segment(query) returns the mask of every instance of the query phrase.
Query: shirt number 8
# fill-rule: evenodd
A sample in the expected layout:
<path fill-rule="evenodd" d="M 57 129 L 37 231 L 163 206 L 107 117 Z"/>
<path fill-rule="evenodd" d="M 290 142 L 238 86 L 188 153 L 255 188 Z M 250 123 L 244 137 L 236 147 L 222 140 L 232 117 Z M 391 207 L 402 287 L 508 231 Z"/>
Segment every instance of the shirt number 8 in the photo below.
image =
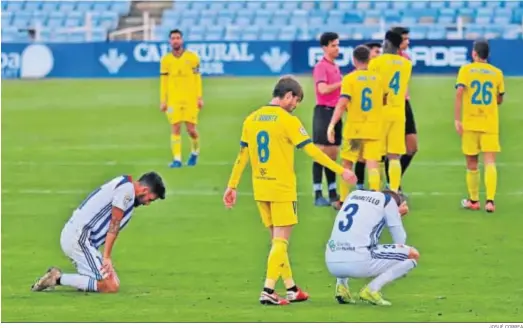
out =
<path fill-rule="evenodd" d="M 260 164 L 261 163 L 266 163 L 269 159 L 270 154 L 269 149 L 269 135 L 267 131 L 263 130 L 257 134 L 257 151 Z"/>

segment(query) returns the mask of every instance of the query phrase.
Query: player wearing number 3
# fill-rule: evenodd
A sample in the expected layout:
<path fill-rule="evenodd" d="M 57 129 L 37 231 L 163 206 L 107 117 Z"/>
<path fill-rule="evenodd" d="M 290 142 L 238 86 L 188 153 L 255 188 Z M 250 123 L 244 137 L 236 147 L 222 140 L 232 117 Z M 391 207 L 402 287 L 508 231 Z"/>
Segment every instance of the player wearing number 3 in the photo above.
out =
<path fill-rule="evenodd" d="M 379 162 L 382 156 L 382 125 L 383 107 L 387 86 L 378 74 L 367 70 L 371 52 L 367 46 L 362 45 L 355 48 L 353 52 L 353 60 L 356 70 L 352 72 L 343 78 L 341 94 L 337 104 L 327 132 L 327 137 L 331 143 L 335 137 L 334 130 L 344 111 L 347 110 L 347 120 L 344 126 L 341 156 L 343 166 L 351 170 L 359 158 L 363 158 L 366 162 L 369 173 L 369 189 L 380 190 L 380 181 Z M 341 182 L 340 189 L 340 201 L 344 201 L 350 191 L 346 183 Z"/>
<path fill-rule="evenodd" d="M 377 305 L 388 306 L 392 304 L 384 299 L 380 293 L 381 287 L 405 275 L 411 270 L 416 267 L 419 254 L 415 248 L 405 245 L 406 235 L 400 215 L 404 215 L 408 211 L 403 201 L 399 195 L 391 191 L 378 192 L 358 190 L 351 193 L 345 201 L 335 220 L 330 239 L 326 244 L 325 259 L 328 270 L 337 280 L 335 297 L 340 304 L 350 304 L 355 302 L 350 293 L 349 286 L 349 278 L 365 278 L 376 277 L 369 284 L 362 289 L 359 295 L 361 300 Z M 380 236 L 385 226 L 387 226 L 394 242 L 388 245 L 378 244 Z"/>
<path fill-rule="evenodd" d="M 462 206 L 467 209 L 480 210 L 479 193 L 480 175 L 478 169 L 478 156 L 480 152 L 484 153 L 485 171 L 486 203 L 485 210 L 490 213 L 495 211 L 494 200 L 497 184 L 497 172 L 495 164 L 495 154 L 500 151 L 498 105 L 502 103 L 505 90 L 502 70 L 486 62 L 489 55 L 489 46 L 487 41 L 475 41 L 472 52 L 473 62 L 460 67 L 456 84 L 455 117 L 455 127 L 462 140 L 462 151 L 466 157 L 467 167 L 466 179 L 469 197 L 462 201 Z"/>
<path fill-rule="evenodd" d="M 387 84 L 387 99 L 384 111 L 384 152 L 387 156 L 389 160 L 389 167 L 388 171 L 390 183 L 390 190 L 398 192 L 401 182 L 402 171 L 400 161 L 400 156 L 406 153 L 405 136 L 405 122 L 406 118 L 405 109 L 405 99 L 412 71 L 412 63 L 407 59 L 400 55 L 400 46 L 403 41 L 403 37 L 399 34 L 392 31 L 387 31 L 385 38 L 382 55 L 372 60 L 369 65 L 369 70 L 378 73 Z"/>
<path fill-rule="evenodd" d="M 226 208 L 232 208 L 236 201 L 236 189 L 245 166 L 250 160 L 252 169 L 252 179 L 254 195 L 264 225 L 271 231 L 272 245 L 268 258 L 265 284 L 259 300 L 264 305 L 285 305 L 293 302 L 306 301 L 309 295 L 297 287 L 293 279 L 287 248 L 293 226 L 298 223 L 297 208 L 296 177 L 294 170 L 294 147 L 301 148 L 318 163 L 341 175 L 343 179 L 353 184 L 356 184 L 356 176 L 332 160 L 313 144 L 308 134 L 303 127 L 299 119 L 291 114 L 297 105 L 303 98 L 302 86 L 292 77 L 284 77 L 279 80 L 274 89 L 272 102 L 251 113 L 244 122 L 240 144 L 240 152 L 233 168 L 223 199 Z M 281 277 L 287 290 L 287 298 L 280 298 L 274 291 L 276 283 Z"/>

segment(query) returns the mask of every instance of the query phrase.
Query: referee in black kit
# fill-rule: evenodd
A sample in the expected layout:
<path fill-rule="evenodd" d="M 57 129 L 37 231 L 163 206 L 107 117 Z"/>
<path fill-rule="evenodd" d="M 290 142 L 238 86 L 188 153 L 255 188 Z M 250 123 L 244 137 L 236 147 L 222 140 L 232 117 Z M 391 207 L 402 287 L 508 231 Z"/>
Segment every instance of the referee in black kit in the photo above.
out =
<path fill-rule="evenodd" d="M 323 57 L 315 66 L 313 71 L 316 99 L 316 105 L 314 109 L 313 124 L 313 142 L 326 154 L 332 159 L 336 161 L 338 156 L 339 148 L 342 138 L 342 126 L 341 119 L 335 127 L 335 143 L 331 144 L 327 139 L 327 130 L 331 120 L 335 107 L 340 96 L 342 76 L 340 69 L 335 61 L 339 54 L 339 38 L 337 34 L 333 32 L 326 32 L 321 35 L 320 40 L 320 44 L 323 50 Z M 320 164 L 314 161 L 313 166 L 313 186 L 315 197 L 314 206 L 339 206 L 339 197 L 337 193 L 336 174 L 327 168 L 325 168 Z M 329 193 L 329 200 L 325 199 L 322 192 L 322 181 L 323 171 L 325 172 Z"/>

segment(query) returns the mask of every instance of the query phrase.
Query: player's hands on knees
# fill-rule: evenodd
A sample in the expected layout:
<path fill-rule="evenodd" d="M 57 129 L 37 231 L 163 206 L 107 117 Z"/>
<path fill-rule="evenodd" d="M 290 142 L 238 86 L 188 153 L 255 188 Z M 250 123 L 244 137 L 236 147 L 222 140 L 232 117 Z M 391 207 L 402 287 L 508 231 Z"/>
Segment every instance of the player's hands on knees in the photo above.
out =
<path fill-rule="evenodd" d="M 237 194 L 236 190 L 231 188 L 227 188 L 224 194 L 223 199 L 224 204 L 226 208 L 230 209 L 234 206 L 236 202 Z"/>
<path fill-rule="evenodd" d="M 401 216 L 402 217 L 409 213 L 409 209 L 406 201 L 404 201 L 400 204 L 399 208 L 399 212 Z"/>
<path fill-rule="evenodd" d="M 335 142 L 335 134 L 334 127 L 331 123 L 328 127 L 327 132 L 327 138 L 330 143 L 334 144 Z"/>
<path fill-rule="evenodd" d="M 461 136 L 463 132 L 463 127 L 461 121 L 457 120 L 455 120 L 455 128 L 458 134 Z"/>
<path fill-rule="evenodd" d="M 160 106 L 161 111 L 163 112 L 167 111 L 168 107 L 166 103 L 164 102 L 162 102 Z"/>
<path fill-rule="evenodd" d="M 199 109 L 202 109 L 204 105 L 204 102 L 202 98 L 198 98 L 198 100 L 197 105 Z"/>
<path fill-rule="evenodd" d="M 349 170 L 350 169 L 345 169 L 341 176 L 342 176 L 343 180 L 350 184 L 355 185 L 357 182 L 357 178 L 353 171 Z"/>

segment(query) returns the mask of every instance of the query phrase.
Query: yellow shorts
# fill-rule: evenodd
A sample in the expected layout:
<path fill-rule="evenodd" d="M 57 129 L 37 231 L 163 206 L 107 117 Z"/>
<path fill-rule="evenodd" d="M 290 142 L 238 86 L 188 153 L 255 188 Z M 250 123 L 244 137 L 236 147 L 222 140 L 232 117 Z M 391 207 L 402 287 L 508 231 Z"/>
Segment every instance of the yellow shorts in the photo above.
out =
<path fill-rule="evenodd" d="M 298 223 L 297 210 L 297 202 L 279 202 L 257 201 L 257 205 L 262 219 L 262 223 L 267 227 L 276 226 L 276 227 L 285 226 L 289 226 L 294 225 Z"/>
<path fill-rule="evenodd" d="M 359 145 L 350 145 L 354 141 L 350 139 L 343 139 L 340 155 L 342 159 L 355 163 L 360 157 L 366 160 L 374 160 L 378 161 L 381 159 L 383 150 L 382 142 L 381 140 L 359 139 Z M 356 146 L 356 148 L 350 147 L 352 146 Z"/>
<path fill-rule="evenodd" d="M 166 110 L 166 115 L 168 120 L 170 124 L 174 124 L 182 122 L 186 122 L 196 124 L 198 123 L 198 118 L 199 110 L 197 106 L 177 105 L 172 105 L 174 106 L 169 106 L 167 112 Z"/>
<path fill-rule="evenodd" d="M 477 155 L 481 152 L 500 152 L 501 150 L 499 140 L 499 136 L 500 135 L 496 134 L 474 131 L 463 131 L 462 138 L 462 150 L 465 155 Z"/>
<path fill-rule="evenodd" d="M 384 122 L 383 154 L 391 154 L 402 155 L 406 153 L 405 134 L 405 121 L 398 120 L 396 121 L 388 121 Z"/>

